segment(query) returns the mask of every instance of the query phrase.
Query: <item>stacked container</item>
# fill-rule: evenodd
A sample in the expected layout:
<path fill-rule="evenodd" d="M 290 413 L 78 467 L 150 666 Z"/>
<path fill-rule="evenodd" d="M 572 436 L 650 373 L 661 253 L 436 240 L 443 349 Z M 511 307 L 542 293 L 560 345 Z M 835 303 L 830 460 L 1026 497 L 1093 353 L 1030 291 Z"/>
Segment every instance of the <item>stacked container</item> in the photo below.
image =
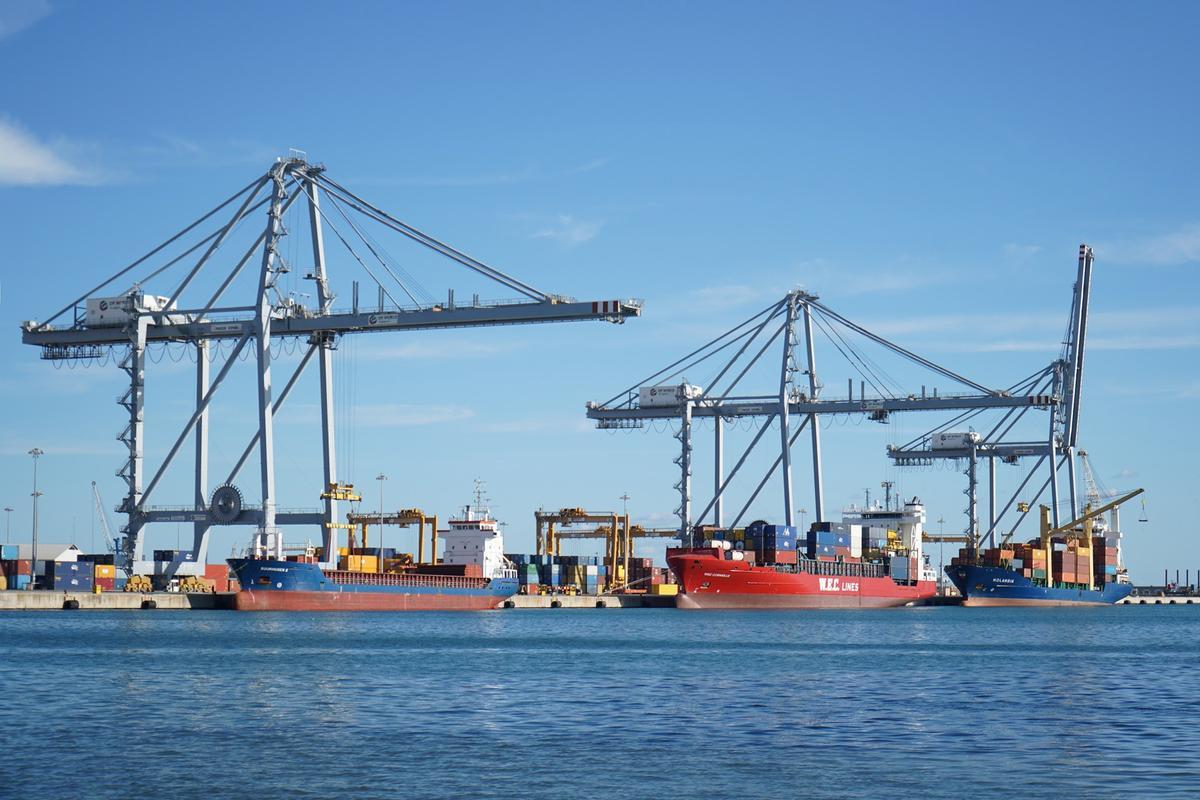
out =
<path fill-rule="evenodd" d="M 28 560 L 19 560 L 14 558 L 0 561 L 0 569 L 5 577 L 8 590 L 23 590 L 29 588 L 32 578 L 32 562 Z"/>
<path fill-rule="evenodd" d="M 116 568 L 113 564 L 99 563 L 93 563 L 94 586 L 103 591 L 115 591 Z"/>
<path fill-rule="evenodd" d="M 47 562 L 46 583 L 56 591 L 85 592 L 92 592 L 94 587 L 93 563 L 88 562 L 68 561 Z"/>
<path fill-rule="evenodd" d="M 821 522 L 814 525 L 807 534 L 806 549 L 807 557 L 815 560 L 832 562 L 851 555 L 851 537 L 850 526 L 841 523 Z"/>
<path fill-rule="evenodd" d="M 794 526 L 765 524 L 757 530 L 751 532 L 751 539 L 754 551 L 763 563 L 774 564 L 796 564 L 798 560 L 797 545 L 797 530 Z"/>

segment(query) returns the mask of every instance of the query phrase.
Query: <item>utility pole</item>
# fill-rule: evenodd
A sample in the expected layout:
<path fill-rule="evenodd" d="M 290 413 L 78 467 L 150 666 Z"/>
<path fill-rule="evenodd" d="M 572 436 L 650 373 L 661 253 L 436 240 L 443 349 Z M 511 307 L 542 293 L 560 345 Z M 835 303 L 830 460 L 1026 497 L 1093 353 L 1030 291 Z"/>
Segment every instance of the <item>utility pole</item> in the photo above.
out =
<path fill-rule="evenodd" d="M 383 523 L 384 507 L 384 482 L 389 478 L 382 472 L 375 477 L 379 481 L 380 489 L 379 531 L 379 547 L 380 553 L 377 561 L 378 565 L 378 571 L 383 573 L 383 543 L 384 539 L 383 535 L 384 529 Z"/>
<path fill-rule="evenodd" d="M 942 539 L 944 532 L 944 517 L 939 516 L 938 522 L 939 526 L 939 564 L 938 583 L 939 589 L 944 587 L 944 542 Z"/>
<path fill-rule="evenodd" d="M 27 452 L 33 457 L 33 489 L 32 496 L 33 500 L 32 513 L 32 541 L 30 590 L 35 588 L 38 536 L 38 498 L 43 494 L 37 490 L 37 470 L 38 460 L 44 451 L 36 447 Z"/>

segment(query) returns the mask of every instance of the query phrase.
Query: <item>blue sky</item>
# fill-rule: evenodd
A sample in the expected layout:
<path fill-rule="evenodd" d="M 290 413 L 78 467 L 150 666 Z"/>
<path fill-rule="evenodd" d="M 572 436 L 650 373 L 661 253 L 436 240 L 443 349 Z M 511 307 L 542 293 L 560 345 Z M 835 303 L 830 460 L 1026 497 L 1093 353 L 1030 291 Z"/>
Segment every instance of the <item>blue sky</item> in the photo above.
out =
<path fill-rule="evenodd" d="M 0 468 L 16 539 L 29 535 L 30 446 L 43 447 L 44 538 L 90 542 L 92 479 L 112 506 L 120 497 L 120 381 L 113 367 L 58 371 L 19 342 L 19 321 L 47 315 L 264 171 L 274 157 L 296 146 L 375 204 L 544 290 L 586 298 L 643 297 L 646 316 L 623 326 L 584 324 L 363 337 L 345 343 L 337 365 L 343 467 L 376 505 L 378 472 L 388 473 L 385 502 L 449 514 L 483 477 L 514 549 L 530 550 L 535 507 L 615 508 L 627 491 L 633 516 L 656 525 L 672 524 L 675 444 L 668 431 L 596 432 L 583 417 L 584 401 L 604 399 L 800 285 L 847 316 L 988 385 L 1007 386 L 1055 358 L 1066 322 L 1078 243 L 1091 243 L 1097 256 L 1081 438 L 1110 488 L 1147 486 L 1150 523 L 1126 525 L 1135 579 L 1151 582 L 1164 566 L 1200 568 L 1196 535 L 1172 521 L 1194 491 L 1200 333 L 1200 214 L 1194 189 L 1198 170 L 1194 5 L 898 3 L 808 4 L 611 3 L 277 4 L 16 2 L 0 6 L 0 227 L 3 231 Z M 946 471 L 896 471 L 883 456 L 885 444 L 906 441 L 938 420 L 908 415 L 887 426 L 838 420 L 826 435 L 827 506 L 836 509 L 891 478 L 952 530 L 962 522 L 962 477 Z M 314 506 L 319 485 L 315 379 L 306 375 L 279 420 L 281 505 Z M 191 365 L 166 360 L 148 374 L 148 461 L 152 470 L 185 420 Z M 214 474 L 239 453 L 255 412 L 245 368 L 225 387 L 213 436 Z M 388 250 L 438 298 L 448 289 L 498 298 L 511 295 L 389 239 Z M 831 348 L 818 349 L 819 372 L 831 392 L 855 375 Z M 189 501 L 187 469 L 172 469 L 159 501 Z M 797 505 L 811 509 L 806 450 L 796 450 Z M 364 274 L 346 258 L 332 265 L 342 299 Z M 248 531 L 218 530 L 214 555 L 245 542 Z M 751 511 L 778 518 L 779 492 L 768 489 Z M 174 546 L 178 531 L 167 525 L 151 530 L 150 546 Z M 950 385 L 894 367 L 907 386 Z M 711 475 L 697 467 L 697 501 L 706 504 Z M 1001 471 L 1001 489 L 1016 487 L 1018 473 Z M 253 471 L 239 481 L 253 500 Z"/>

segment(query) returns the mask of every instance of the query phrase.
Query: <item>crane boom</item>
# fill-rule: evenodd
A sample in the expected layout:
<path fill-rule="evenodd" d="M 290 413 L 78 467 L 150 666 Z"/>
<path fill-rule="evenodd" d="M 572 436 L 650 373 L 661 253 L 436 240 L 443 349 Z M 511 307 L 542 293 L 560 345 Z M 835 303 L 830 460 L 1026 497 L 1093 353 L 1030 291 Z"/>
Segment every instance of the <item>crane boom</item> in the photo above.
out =
<path fill-rule="evenodd" d="M 1054 534 L 1067 532 L 1074 529 L 1075 527 L 1104 513 L 1111 509 L 1123 504 L 1144 492 L 1144 488 L 1139 488 L 1117 499 L 1095 509 L 1088 511 L 1078 518 L 1058 527 L 1045 531 L 1044 536 L 1053 536 Z"/>
<path fill-rule="evenodd" d="M 106 551 L 115 553 L 116 541 L 107 518 L 107 513 L 96 482 L 92 480 L 91 485 L 94 502 L 96 510 L 103 532 L 106 545 Z"/>

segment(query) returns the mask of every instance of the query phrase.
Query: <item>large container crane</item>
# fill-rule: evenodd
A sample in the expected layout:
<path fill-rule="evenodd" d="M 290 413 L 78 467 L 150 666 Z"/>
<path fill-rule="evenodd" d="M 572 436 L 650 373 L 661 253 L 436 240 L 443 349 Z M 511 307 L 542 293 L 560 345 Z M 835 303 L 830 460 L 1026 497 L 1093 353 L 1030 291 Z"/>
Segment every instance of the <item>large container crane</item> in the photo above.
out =
<path fill-rule="evenodd" d="M 22 342 L 39 347 L 44 360 L 99 360 L 115 349 L 129 386 L 118 401 L 128 420 L 119 437 L 129 452 L 120 472 L 127 490 L 118 510 L 127 516 L 121 538 L 121 566 L 132 574 L 145 574 L 155 567 L 143 555 L 143 528 L 154 522 L 192 522 L 196 564 L 205 563 L 209 529 L 215 525 L 250 525 L 256 529 L 253 548 L 259 555 L 282 555 L 281 525 L 320 525 L 326 567 L 336 560 L 337 492 L 324 491 L 322 510 L 283 510 L 276 507 L 274 418 L 306 367 L 315 359 L 319 370 L 323 488 L 339 486 L 334 429 L 333 353 L 340 338 L 352 334 L 590 320 L 619 323 L 640 314 L 640 301 L 614 299 L 581 301 L 537 289 L 411 226 L 333 180 L 322 167 L 295 153 L 272 164 L 267 172 L 136 260 L 80 294 L 47 318 L 22 324 Z M 145 382 L 148 348 L 164 343 L 184 343 L 196 351 L 195 409 L 148 481 L 143 455 Z M 257 429 L 241 456 L 214 490 L 209 483 L 209 445 L 213 396 L 243 353 L 252 353 L 256 369 Z M 457 303 L 452 290 L 435 302 L 365 229 L 370 225 L 401 236 L 521 298 L 517 300 Z M 306 213 L 312 260 L 302 274 L 315 285 L 315 304 L 311 307 L 283 293 L 279 278 L 299 266 L 287 260 L 285 214 L 296 202 Z M 331 235 L 378 287 L 379 300 L 373 308 L 361 305 L 356 281 L 350 309 L 335 309 L 325 245 Z M 164 474 L 190 436 L 194 441 L 194 495 L 186 505 L 150 506 Z M 286 338 L 307 344 L 297 367 L 277 394 L 270 342 Z M 265 229 L 229 264 L 216 268 L 217 254 L 243 222 L 265 210 Z M 260 504 L 248 505 L 234 480 L 255 450 L 259 461 Z M 255 293 L 237 305 L 222 300 L 239 275 L 257 257 Z M 212 376 L 210 345 L 224 340 L 233 349 Z M 148 290 L 171 277 L 162 295 Z M 236 210 L 222 223 L 218 215 L 232 206 Z"/>

